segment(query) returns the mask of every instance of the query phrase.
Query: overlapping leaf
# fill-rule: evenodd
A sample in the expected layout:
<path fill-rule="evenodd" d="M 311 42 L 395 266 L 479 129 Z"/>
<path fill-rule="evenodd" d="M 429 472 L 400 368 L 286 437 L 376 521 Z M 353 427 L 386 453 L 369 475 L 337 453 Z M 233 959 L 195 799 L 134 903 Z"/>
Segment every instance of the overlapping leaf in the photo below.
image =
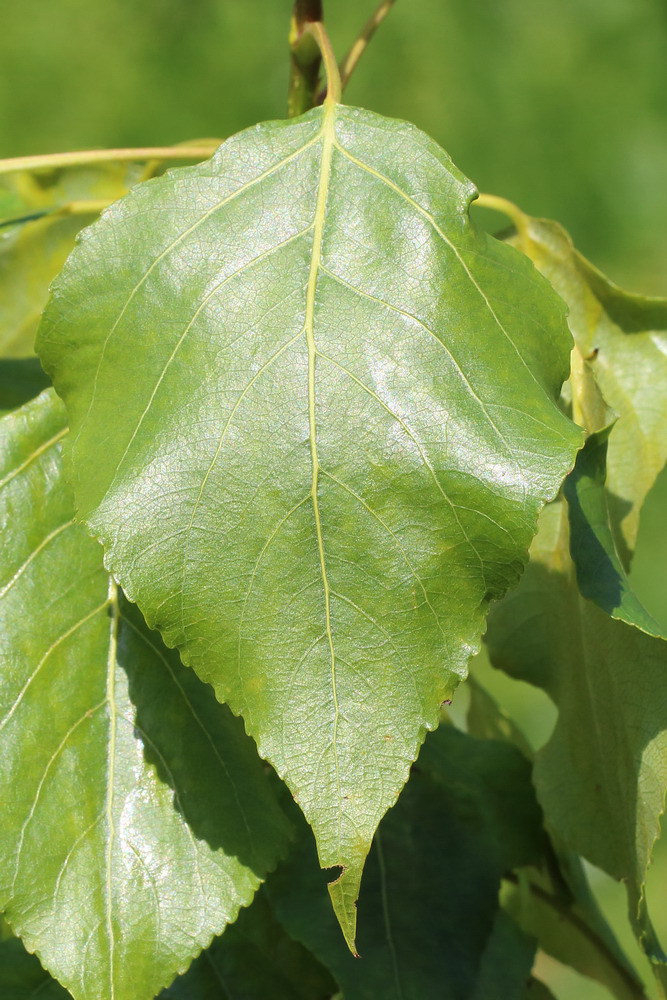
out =
<path fill-rule="evenodd" d="M 261 751 L 288 782 L 316 833 L 321 865 L 342 868 L 331 895 L 351 946 L 362 865 L 381 815 L 394 802 L 423 739 L 478 644 L 487 603 L 517 580 L 541 503 L 554 494 L 572 461 L 580 437 L 553 404 L 567 371 L 569 340 L 560 303 L 525 258 L 473 229 L 466 212 L 474 190 L 433 142 L 409 125 L 327 103 L 298 121 L 261 125 L 227 141 L 211 162 L 141 185 L 86 232 L 56 284 L 40 338 L 40 354 L 68 406 L 73 435 L 71 454 L 79 511 L 106 547 L 108 565 L 154 625 L 245 722 Z"/>
<path fill-rule="evenodd" d="M 63 480 L 60 449 L 65 432 L 63 407 L 51 390 L 0 422 L 0 520 L 4 529 L 1 563 L 0 779 L 3 808 L 0 823 L 0 908 L 28 947 L 77 1000 L 150 1000 L 251 900 L 260 880 L 285 849 L 286 823 L 270 791 L 260 762 L 241 724 L 146 626 L 136 609 L 119 596 L 103 568 L 100 546 L 74 521 L 71 495 Z"/>
<path fill-rule="evenodd" d="M 555 222 L 531 218 L 513 208 L 518 233 L 509 240 L 528 255 L 568 305 L 570 329 L 584 358 L 589 358 L 604 399 L 619 418 L 609 441 L 607 460 L 607 484 L 613 524 L 620 553 L 626 565 L 635 544 L 641 505 L 667 458 L 667 300 L 636 295 L 620 289 L 577 252 L 565 230 Z"/>
<path fill-rule="evenodd" d="M 618 1000 L 636 1000 L 644 996 L 642 983 L 603 915 L 591 890 L 580 857 L 561 845 L 550 842 L 545 851 L 545 863 L 525 869 L 504 881 L 501 898 L 504 909 L 531 938 L 535 939 L 543 951 L 580 972 L 606 985 Z M 509 742 L 518 747 L 531 760 L 534 755 L 524 736 L 481 684 L 475 681 L 474 672 L 468 682 L 471 697 L 467 718 L 468 731 L 475 735 Z M 500 931 L 500 940 L 488 942 L 484 968 L 493 953 L 501 960 L 502 943 L 507 933 L 512 936 L 513 930 L 505 928 Z M 509 971 L 521 960 L 521 949 L 515 949 Z M 480 978 L 486 990 L 492 991 L 490 968 L 488 981 Z M 501 989 L 508 989 L 501 979 Z"/>
<path fill-rule="evenodd" d="M 651 635 L 665 638 L 667 633 L 646 610 L 634 592 L 617 551 L 611 524 L 607 494 L 605 487 L 608 440 L 613 428 L 609 427 L 590 436 L 579 454 L 573 471 L 564 484 L 564 493 L 567 500 L 570 526 L 570 552 L 576 568 L 578 588 L 583 596 L 593 601 L 612 617 L 637 627 Z"/>
<path fill-rule="evenodd" d="M 645 872 L 657 836 L 667 782 L 667 643 L 613 618 L 579 593 L 569 552 L 569 526 L 565 501 L 551 504 L 542 514 L 540 529 L 531 551 L 531 560 L 519 587 L 494 609 L 489 620 L 488 642 L 493 662 L 512 675 L 547 689 L 559 708 L 558 722 L 550 740 L 537 756 L 535 770 L 536 788 L 549 825 L 567 845 L 613 876 L 628 883 L 632 918 L 637 925 Z"/>
<path fill-rule="evenodd" d="M 35 173 L 17 172 L 0 177 L 0 357 L 24 357 L 32 354 L 35 335 L 51 282 L 61 269 L 81 228 L 93 221 L 101 207 L 125 194 L 132 183 L 140 179 L 144 167 L 121 164 L 106 164 L 94 166 L 62 168 Z"/>
<path fill-rule="evenodd" d="M 631 593 L 625 573 L 634 547 L 641 505 L 667 457 L 667 302 L 624 293 L 577 253 L 565 231 L 555 223 L 532 219 L 509 205 L 516 232 L 508 238 L 534 261 L 568 303 L 570 326 L 580 353 L 589 362 L 580 384 L 572 382 L 577 404 L 585 417 L 589 398 L 599 390 L 618 418 L 610 431 L 592 438 L 566 491 L 570 501 L 570 517 L 564 500 L 545 509 L 527 571 L 518 589 L 492 614 L 488 636 L 492 659 L 508 672 L 545 688 L 559 705 L 559 719 L 551 740 L 538 756 L 535 779 L 548 822 L 571 847 L 628 885 L 632 923 L 659 976 L 665 978 L 664 957 L 646 913 L 643 885 L 663 806 L 667 779 L 667 698 L 664 680 L 667 669 L 667 645 L 654 635 L 664 634 Z M 569 553 L 570 520 L 576 572 Z M 599 431 L 599 405 L 597 414 L 588 430 Z M 576 577 L 585 594 L 597 601 L 598 607 L 581 596 Z"/>

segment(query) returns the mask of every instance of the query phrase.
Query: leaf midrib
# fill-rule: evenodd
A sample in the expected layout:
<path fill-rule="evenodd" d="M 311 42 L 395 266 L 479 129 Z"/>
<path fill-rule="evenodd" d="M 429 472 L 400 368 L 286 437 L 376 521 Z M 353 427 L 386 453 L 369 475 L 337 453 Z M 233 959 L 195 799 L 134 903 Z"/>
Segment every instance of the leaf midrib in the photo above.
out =
<path fill-rule="evenodd" d="M 337 791 L 337 843 L 341 843 L 342 799 L 337 744 L 340 713 L 336 677 L 336 658 L 331 619 L 331 590 L 328 579 L 325 549 L 319 503 L 319 484 L 320 468 L 317 441 L 316 400 L 316 367 L 318 354 L 314 330 L 315 302 L 322 255 L 322 247 L 326 218 L 335 136 L 335 119 L 336 105 L 327 99 L 325 103 L 322 130 L 322 157 L 313 230 L 313 239 L 309 275 L 306 294 L 305 329 L 308 352 L 308 391 L 309 437 L 312 471 L 311 492 L 319 561 L 325 605 L 325 628 L 330 655 L 332 699 L 334 711 L 332 745 Z"/>

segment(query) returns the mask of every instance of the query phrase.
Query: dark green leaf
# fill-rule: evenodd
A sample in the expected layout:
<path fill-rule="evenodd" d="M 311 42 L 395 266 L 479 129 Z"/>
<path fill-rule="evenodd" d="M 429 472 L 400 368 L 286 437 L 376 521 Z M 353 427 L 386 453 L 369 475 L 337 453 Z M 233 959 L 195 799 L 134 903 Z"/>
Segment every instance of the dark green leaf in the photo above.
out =
<path fill-rule="evenodd" d="M 290 787 L 316 833 L 320 864 L 342 869 L 330 892 L 347 939 L 353 947 L 356 900 L 362 869 L 376 826 L 403 786 L 426 731 L 437 724 L 440 703 L 451 695 L 479 641 L 488 602 L 517 581 L 541 504 L 556 492 L 581 438 L 555 406 L 571 348 L 560 302 L 523 256 L 474 229 L 466 213 L 475 189 L 431 140 L 409 125 L 328 103 L 299 120 L 260 125 L 227 141 L 211 162 L 141 185 L 85 233 L 56 286 L 40 337 L 40 354 L 67 404 L 73 433 L 71 453 L 79 512 L 107 548 L 108 565 L 151 622 L 233 709 Z"/>
<path fill-rule="evenodd" d="M 474 990 L 470 996 L 470 1000 L 525 1000 L 526 990 L 535 956 L 536 946 L 535 938 L 530 934 L 524 933 L 503 909 L 497 911 L 492 931 L 483 954 Z"/>
<path fill-rule="evenodd" d="M 236 720 L 142 621 L 138 611 L 117 594 L 104 569 L 99 545 L 74 523 L 71 495 L 63 480 L 60 450 L 65 431 L 63 408 L 51 390 L 0 422 L 0 521 L 13 529 L 5 534 L 0 561 L 0 605 L 4 625 L 0 640 L 0 793 L 4 807 L 0 839 L 0 903 L 11 926 L 77 1000 L 150 1000 L 251 900 L 260 880 L 285 849 L 286 827 L 253 746 Z"/>
<path fill-rule="evenodd" d="M 530 784 L 530 767 L 515 748 L 492 741 L 478 741 L 444 725 L 427 739 L 415 769 L 398 802 L 383 821 L 370 856 L 360 896 L 358 945 L 361 957 L 355 960 L 344 947 L 327 904 L 323 881 L 314 869 L 314 851 L 309 831 L 302 826 L 297 850 L 266 885 L 277 914 L 292 936 L 303 942 L 334 974 L 346 1000 L 468 1000 L 474 992 L 487 946 L 496 947 L 492 940 L 501 874 L 510 865 L 537 859 L 542 846 L 540 815 Z"/>
<path fill-rule="evenodd" d="M 43 371 L 37 358 L 23 358 L 19 359 L 0 359 L 0 411 L 5 411 L 17 408 L 35 397 L 49 385 L 50 381 Z"/>
<path fill-rule="evenodd" d="M 614 618 L 635 626 L 650 635 L 666 638 L 667 634 L 646 610 L 634 592 L 617 551 L 611 525 L 605 483 L 608 442 L 611 426 L 589 437 L 578 456 L 573 472 L 566 480 L 564 491 L 568 504 L 570 527 L 570 551 L 576 570 L 578 586 L 582 595 L 592 601 Z"/>
<path fill-rule="evenodd" d="M 305 948 L 290 938 L 275 918 L 265 892 L 261 889 L 249 909 L 242 911 L 236 922 L 195 961 L 189 971 L 159 996 L 161 1000 L 326 1000 L 336 993 L 337 987 L 329 974 Z"/>

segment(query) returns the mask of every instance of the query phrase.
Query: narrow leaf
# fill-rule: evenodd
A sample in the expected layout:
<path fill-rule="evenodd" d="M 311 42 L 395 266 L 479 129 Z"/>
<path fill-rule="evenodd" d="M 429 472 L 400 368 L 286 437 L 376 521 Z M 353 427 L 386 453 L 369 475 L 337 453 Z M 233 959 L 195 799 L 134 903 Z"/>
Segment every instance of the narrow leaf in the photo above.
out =
<path fill-rule="evenodd" d="M 573 472 L 566 480 L 564 491 L 568 504 L 570 527 L 570 552 L 576 568 L 578 586 L 582 595 L 592 601 L 614 618 L 635 626 L 650 635 L 667 638 L 667 633 L 646 610 L 633 590 L 617 551 L 611 525 L 605 484 L 606 476 L 606 461 L 609 435 L 613 428 L 609 427 L 590 436 L 578 456 Z"/>
<path fill-rule="evenodd" d="M 262 878 L 284 850 L 287 828 L 244 727 L 146 626 L 137 610 L 117 594 L 102 565 L 100 546 L 73 522 L 72 498 L 62 478 L 61 442 L 65 432 L 63 407 L 50 390 L 22 409 L 0 421 L 0 521 L 7 527 L 0 560 L 0 608 L 3 626 L 0 638 L 0 792 L 4 808 L 0 836 L 0 905 L 15 932 L 77 1000 L 150 1000 L 249 903 Z"/>
<path fill-rule="evenodd" d="M 141 185 L 87 230 L 56 285 L 40 337 L 40 353 L 69 409 L 75 488 L 80 514 L 106 546 L 108 564 L 149 621 L 236 713 L 293 792 L 316 834 L 320 864 L 341 871 L 330 892 L 349 945 L 354 947 L 355 901 L 365 858 L 379 820 L 398 795 L 426 732 L 437 724 L 439 705 L 451 694 L 478 644 L 488 603 L 518 579 L 540 506 L 555 493 L 579 445 L 579 433 L 555 407 L 571 347 L 561 303 L 522 255 L 474 230 L 467 213 L 474 189 L 430 139 L 409 125 L 328 103 L 298 120 L 260 125 L 227 141 L 211 162 Z"/>

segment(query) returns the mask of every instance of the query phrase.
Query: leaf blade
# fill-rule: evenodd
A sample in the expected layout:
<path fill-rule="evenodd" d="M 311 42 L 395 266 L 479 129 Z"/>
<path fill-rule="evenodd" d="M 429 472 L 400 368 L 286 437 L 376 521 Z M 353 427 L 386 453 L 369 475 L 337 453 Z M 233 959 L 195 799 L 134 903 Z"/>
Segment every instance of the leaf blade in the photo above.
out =
<path fill-rule="evenodd" d="M 0 606 L 3 614 L 0 742 L 2 746 L 0 774 L 5 805 L 0 842 L 0 903 L 12 928 L 77 1000 L 150 1000 L 251 900 L 257 885 L 285 847 L 287 828 L 243 727 L 146 627 L 137 611 L 118 596 L 102 564 L 101 547 L 73 522 L 72 497 L 63 480 L 60 449 L 65 430 L 63 409 L 51 390 L 0 422 L 1 451 L 0 504 L 4 523 L 11 518 L 16 526 L 3 547 Z"/>
<path fill-rule="evenodd" d="M 569 342 L 560 305 L 526 261 L 472 229 L 466 212 L 474 190 L 438 147 L 415 129 L 361 111 L 328 105 L 290 123 L 268 123 L 228 140 L 210 164 L 168 175 L 138 189 L 85 234 L 54 294 L 40 337 L 40 352 L 69 408 L 76 493 L 81 514 L 106 546 L 108 563 L 147 618 L 239 715 L 267 758 L 292 788 L 317 835 L 321 866 L 342 869 L 331 893 L 351 947 L 360 872 L 378 821 L 396 797 L 441 702 L 450 696 L 482 631 L 485 605 L 517 579 L 540 505 L 557 490 L 580 439 L 553 405 L 567 368 Z M 119 413 L 115 394 L 135 329 L 142 329 L 141 364 Z M 93 264 L 121 244 L 125 248 L 112 275 Z M 479 363 L 478 338 L 491 350 L 498 370 Z M 516 297 L 508 301 L 498 290 L 509 268 Z M 382 711 L 369 712 L 376 690 L 382 693 Z M 387 160 L 390 145 L 409 152 Z M 401 719 L 390 734 L 382 718 Z"/>

